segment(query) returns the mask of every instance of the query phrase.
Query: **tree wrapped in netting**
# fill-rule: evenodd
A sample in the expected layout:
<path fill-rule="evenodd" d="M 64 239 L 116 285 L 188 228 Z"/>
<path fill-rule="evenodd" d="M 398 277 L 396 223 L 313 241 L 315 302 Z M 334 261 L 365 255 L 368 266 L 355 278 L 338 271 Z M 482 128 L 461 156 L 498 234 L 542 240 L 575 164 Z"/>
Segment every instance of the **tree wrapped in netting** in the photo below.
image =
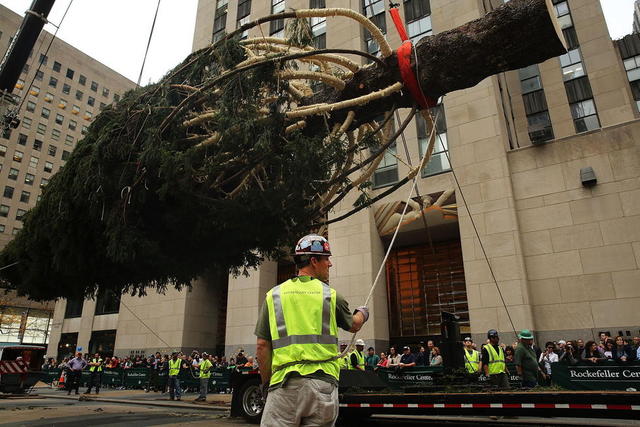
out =
<path fill-rule="evenodd" d="M 143 295 L 147 288 L 183 287 L 210 269 L 240 271 L 257 265 L 264 257 L 280 257 L 280 249 L 310 230 L 324 232 L 330 210 L 351 191 L 361 191 L 353 211 L 360 210 L 415 177 L 429 159 L 436 133 L 432 131 L 426 155 L 399 183 L 375 198 L 369 194 L 369 180 L 389 147 L 417 113 L 423 115 L 431 131 L 433 121 L 427 109 L 419 112 L 411 95 L 404 90 L 397 59 L 381 32 L 366 17 L 347 9 L 311 9 L 272 15 L 245 25 L 216 44 L 194 53 L 157 83 L 128 92 L 119 102 L 106 108 L 95 119 L 63 168 L 51 179 L 39 203 L 24 216 L 24 228 L 0 255 L 1 265 L 17 264 L 0 272 L 7 285 L 35 299 L 88 296 L 101 287 Z M 451 91 L 471 87 L 489 75 L 533 64 L 564 52 L 563 40 L 551 15 L 549 0 L 514 0 L 481 18 L 458 28 L 422 39 L 415 47 L 412 65 L 424 93 L 435 100 Z M 381 59 L 358 51 L 312 48 L 308 21 L 311 16 L 353 20 L 369 31 L 381 48 Z M 236 34 L 273 19 L 289 19 L 289 37 L 285 40 L 267 37 L 239 40 Z M 394 126 L 392 116 L 397 108 L 412 108 L 406 120 Z"/>

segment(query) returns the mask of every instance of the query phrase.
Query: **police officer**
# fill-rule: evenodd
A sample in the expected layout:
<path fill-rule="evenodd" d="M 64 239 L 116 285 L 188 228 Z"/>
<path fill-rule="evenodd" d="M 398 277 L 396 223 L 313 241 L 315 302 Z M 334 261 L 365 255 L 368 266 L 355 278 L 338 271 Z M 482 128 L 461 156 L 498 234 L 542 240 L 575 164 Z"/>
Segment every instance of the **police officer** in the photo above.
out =
<path fill-rule="evenodd" d="M 487 334 L 490 343 L 485 345 L 482 350 L 482 364 L 486 375 L 494 386 L 504 389 L 509 388 L 509 383 L 508 372 L 506 367 L 504 351 L 499 345 L 499 337 L 498 332 L 494 329 L 490 329 Z"/>
<path fill-rule="evenodd" d="M 195 401 L 206 401 L 208 390 L 208 385 L 209 379 L 211 375 L 210 371 L 213 367 L 210 357 L 205 351 L 202 355 L 202 359 L 199 365 L 200 391 L 199 397 Z"/>
<path fill-rule="evenodd" d="M 183 360 L 179 356 L 177 352 L 173 352 L 171 358 L 168 363 L 169 367 L 168 384 L 170 396 L 170 400 L 181 400 L 181 391 L 182 393 L 179 377 L 180 371 L 183 364 Z"/>
<path fill-rule="evenodd" d="M 344 298 L 328 285 L 331 252 L 329 244 L 324 237 L 313 234 L 302 237 L 296 245 L 294 259 L 298 272 L 297 276 L 268 291 L 256 325 L 257 353 L 263 383 L 269 386 L 268 395 L 262 417 L 262 426 L 333 425 L 338 415 L 338 392 L 337 387 L 340 369 L 338 357 L 338 327 L 351 332 L 357 332 L 367 320 L 369 315 L 367 307 L 361 306 L 351 313 Z"/>
<path fill-rule="evenodd" d="M 88 363 L 90 374 L 89 386 L 85 394 L 90 394 L 93 386 L 95 386 L 96 394 L 99 394 L 103 369 L 103 359 L 101 358 L 99 353 L 95 353 L 94 358 Z"/>
<path fill-rule="evenodd" d="M 356 348 L 350 355 L 349 361 L 349 365 L 348 369 L 353 370 L 360 370 L 365 371 L 365 360 L 363 352 L 365 344 L 362 339 L 358 339 L 355 344 Z"/>
<path fill-rule="evenodd" d="M 465 367 L 468 373 L 472 375 L 477 375 L 482 371 L 481 368 L 480 353 L 473 348 L 473 341 L 470 337 L 466 337 L 463 342 L 465 347 L 463 349 L 464 353 Z"/>

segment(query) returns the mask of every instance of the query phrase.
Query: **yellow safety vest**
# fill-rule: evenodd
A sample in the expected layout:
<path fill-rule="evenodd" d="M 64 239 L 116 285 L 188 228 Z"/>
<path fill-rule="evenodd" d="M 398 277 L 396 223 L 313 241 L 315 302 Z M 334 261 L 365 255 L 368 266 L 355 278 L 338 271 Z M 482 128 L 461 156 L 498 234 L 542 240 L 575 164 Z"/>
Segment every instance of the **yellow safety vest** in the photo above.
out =
<path fill-rule="evenodd" d="M 473 350 L 469 353 L 466 348 L 464 348 L 465 356 L 465 365 L 469 373 L 477 373 L 479 369 L 479 364 L 480 360 L 479 351 Z"/>
<path fill-rule="evenodd" d="M 103 370 L 103 364 L 102 366 L 103 361 L 100 357 L 100 359 L 97 359 L 93 358 L 91 362 L 94 363 L 100 363 L 100 365 L 98 366 L 90 366 L 89 371 L 92 372 L 96 371 L 96 369 L 97 367 L 97 372 L 102 372 Z"/>
<path fill-rule="evenodd" d="M 199 366 L 199 371 L 200 369 L 199 376 L 201 378 L 210 378 L 211 374 L 210 369 L 212 365 L 211 361 L 207 359 L 205 359 Z"/>
<path fill-rule="evenodd" d="M 296 372 L 302 376 L 311 374 L 319 370 L 339 380 L 340 360 L 325 361 L 338 356 L 338 336 L 336 316 L 336 292 L 320 280 L 307 276 L 301 276 L 289 280 L 271 289 L 266 296 L 273 351 L 271 385 L 280 384 L 289 373 Z M 320 361 L 316 363 L 294 363 L 301 361 Z"/>
<path fill-rule="evenodd" d="M 357 363 L 363 370 L 365 366 L 365 362 L 364 355 L 357 350 L 355 350 L 349 355 L 348 364 L 348 369 L 352 370 L 356 370 L 357 368 L 352 365 L 351 360 L 351 354 L 355 354 L 357 359 Z"/>
<path fill-rule="evenodd" d="M 182 360 L 179 358 L 175 360 L 171 359 L 169 361 L 169 376 L 175 376 L 179 375 Z"/>
<path fill-rule="evenodd" d="M 340 359 L 339 358 L 340 364 L 340 369 L 349 369 L 350 359 L 350 353 L 348 353 L 348 354 Z"/>
<path fill-rule="evenodd" d="M 497 352 L 491 344 L 486 345 L 486 346 L 489 356 L 489 364 L 488 369 L 489 375 L 504 373 L 506 372 L 505 358 L 503 349 L 499 346 L 499 352 Z"/>

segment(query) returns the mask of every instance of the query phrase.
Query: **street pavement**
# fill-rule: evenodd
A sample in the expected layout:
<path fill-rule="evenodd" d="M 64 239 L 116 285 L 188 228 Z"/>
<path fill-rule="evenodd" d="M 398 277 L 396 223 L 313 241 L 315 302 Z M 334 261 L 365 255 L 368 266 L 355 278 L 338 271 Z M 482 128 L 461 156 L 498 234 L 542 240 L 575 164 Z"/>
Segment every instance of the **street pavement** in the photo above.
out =
<path fill-rule="evenodd" d="M 217 395 L 210 395 L 210 401 L 215 401 L 211 397 L 216 397 L 215 403 L 203 404 L 195 404 L 191 402 L 197 395 L 189 393 L 181 402 L 172 402 L 162 395 L 129 390 L 103 390 L 98 398 L 91 397 L 86 400 L 75 395 L 67 396 L 65 392 L 47 389 L 40 389 L 33 392 L 38 396 L 0 398 L 0 426 L 124 426 L 131 427 L 154 426 L 203 426 L 207 425 L 220 426 L 248 426 L 243 419 L 233 419 L 228 416 L 229 397 L 222 395 L 218 400 Z"/>

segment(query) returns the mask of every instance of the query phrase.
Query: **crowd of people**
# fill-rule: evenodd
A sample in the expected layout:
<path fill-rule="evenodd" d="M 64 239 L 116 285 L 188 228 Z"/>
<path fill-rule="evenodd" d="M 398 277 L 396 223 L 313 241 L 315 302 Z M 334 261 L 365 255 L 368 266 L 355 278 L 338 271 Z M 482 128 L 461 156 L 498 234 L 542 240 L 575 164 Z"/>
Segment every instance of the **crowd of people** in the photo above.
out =
<path fill-rule="evenodd" d="M 171 356 L 157 352 L 148 356 L 119 357 L 115 356 L 108 356 L 103 359 L 99 352 L 91 356 L 88 352 L 83 355 L 80 351 L 73 357 L 67 357 L 58 363 L 54 358 L 47 358 L 42 367 L 43 371 L 54 369 L 61 370 L 61 383 L 64 383 L 64 388 L 70 395 L 72 391 L 79 395 L 80 379 L 82 372 L 86 370 L 90 372 L 90 379 L 85 394 L 90 394 L 93 388 L 98 395 L 100 390 L 102 373 L 105 369 L 148 369 L 149 379 L 145 387 L 146 392 L 169 392 L 171 400 L 180 400 L 182 391 L 178 377 L 181 372 L 190 372 L 194 377 L 200 379 L 200 395 L 196 400 L 206 400 L 208 381 L 213 370 L 242 368 L 257 369 L 257 362 L 253 356 L 247 356 L 241 348 L 236 355 L 229 358 L 217 356 L 195 350 L 190 354 L 185 354 L 181 352 L 174 352 Z M 165 373 L 168 377 L 167 385 L 159 380 L 161 373 Z"/>

